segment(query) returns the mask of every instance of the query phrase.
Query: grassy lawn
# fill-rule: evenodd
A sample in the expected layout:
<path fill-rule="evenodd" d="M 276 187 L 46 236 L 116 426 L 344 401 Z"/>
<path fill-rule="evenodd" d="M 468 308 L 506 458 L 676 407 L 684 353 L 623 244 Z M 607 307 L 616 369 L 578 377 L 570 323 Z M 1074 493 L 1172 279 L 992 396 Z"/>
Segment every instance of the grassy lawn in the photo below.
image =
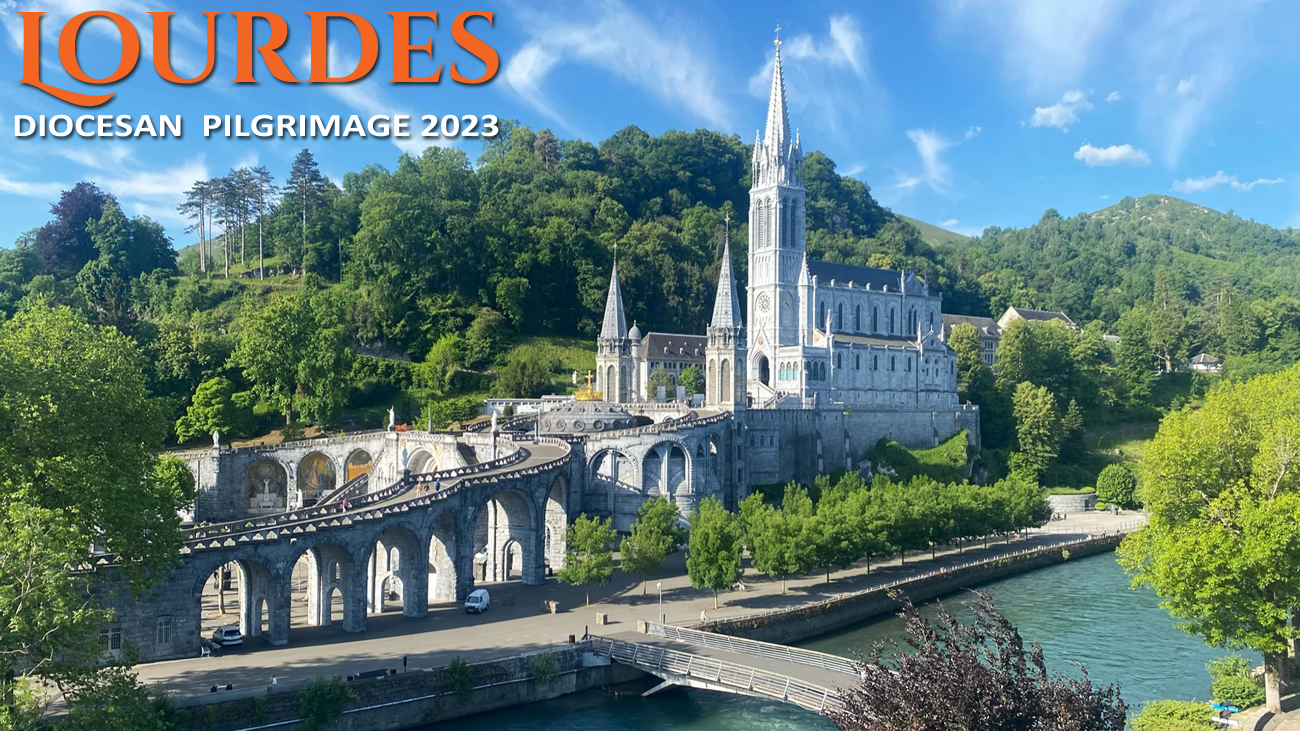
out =
<path fill-rule="evenodd" d="M 1159 422 L 1138 422 L 1140 423 L 1123 424 L 1107 427 L 1088 432 L 1084 437 L 1087 450 L 1109 462 L 1125 461 L 1130 462 L 1140 461 L 1144 447 L 1154 437 L 1159 425 Z"/>

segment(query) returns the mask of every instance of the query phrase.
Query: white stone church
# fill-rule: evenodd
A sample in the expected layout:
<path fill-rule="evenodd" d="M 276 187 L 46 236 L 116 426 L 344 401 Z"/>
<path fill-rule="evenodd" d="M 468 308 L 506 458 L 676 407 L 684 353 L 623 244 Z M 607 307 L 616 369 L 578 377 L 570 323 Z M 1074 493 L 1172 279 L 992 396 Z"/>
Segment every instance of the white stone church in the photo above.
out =
<path fill-rule="evenodd" d="M 772 409 L 820 410 L 883 407 L 892 412 L 950 410 L 957 406 L 955 356 L 942 340 L 941 300 L 916 274 L 809 259 L 805 249 L 805 190 L 802 184 L 803 152 L 798 132 L 791 133 L 778 40 L 765 130 L 755 137 L 750 190 L 747 307 L 750 326 L 744 326 L 731 270 L 729 242 L 725 249 L 713 314 L 705 339 L 697 335 L 650 334 L 684 344 L 678 357 L 701 362 L 706 373 L 706 405 L 736 411 Z M 610 402 L 629 403 L 646 400 L 645 381 L 650 360 L 668 357 L 653 350 L 635 325 L 628 331 L 615 263 L 598 344 L 597 387 Z"/>

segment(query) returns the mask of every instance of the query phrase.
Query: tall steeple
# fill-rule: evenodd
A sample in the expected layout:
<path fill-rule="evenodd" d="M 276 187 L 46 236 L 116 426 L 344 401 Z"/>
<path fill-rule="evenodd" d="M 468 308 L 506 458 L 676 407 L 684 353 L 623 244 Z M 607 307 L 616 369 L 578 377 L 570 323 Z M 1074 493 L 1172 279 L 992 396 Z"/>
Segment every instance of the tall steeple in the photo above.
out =
<path fill-rule="evenodd" d="M 720 272 L 711 325 L 715 328 L 729 328 L 741 326 L 740 308 L 732 274 L 729 246 L 729 230 L 727 231 L 724 247 L 722 266 Z"/>
<path fill-rule="evenodd" d="M 627 329 L 621 291 L 619 284 L 616 259 L 611 271 L 611 277 L 600 337 L 604 339 L 621 339 L 626 337 Z"/>
<path fill-rule="evenodd" d="M 784 150 L 791 140 L 789 117 L 787 107 L 780 50 L 779 25 L 777 29 L 778 36 L 774 42 L 776 46 L 764 142 L 765 146 L 779 150 Z"/>

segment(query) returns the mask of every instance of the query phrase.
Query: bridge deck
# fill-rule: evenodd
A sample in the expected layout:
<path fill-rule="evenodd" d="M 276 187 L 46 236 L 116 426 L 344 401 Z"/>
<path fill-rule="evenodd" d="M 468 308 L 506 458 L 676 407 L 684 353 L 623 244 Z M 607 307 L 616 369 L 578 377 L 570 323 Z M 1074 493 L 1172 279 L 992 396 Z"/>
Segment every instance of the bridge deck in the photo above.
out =
<path fill-rule="evenodd" d="M 623 632 L 608 635 L 609 639 L 682 652 L 731 664 L 747 666 L 785 676 L 792 677 L 834 692 L 845 686 L 852 686 L 856 680 L 856 676 L 769 657 L 731 651 L 633 632 Z"/>

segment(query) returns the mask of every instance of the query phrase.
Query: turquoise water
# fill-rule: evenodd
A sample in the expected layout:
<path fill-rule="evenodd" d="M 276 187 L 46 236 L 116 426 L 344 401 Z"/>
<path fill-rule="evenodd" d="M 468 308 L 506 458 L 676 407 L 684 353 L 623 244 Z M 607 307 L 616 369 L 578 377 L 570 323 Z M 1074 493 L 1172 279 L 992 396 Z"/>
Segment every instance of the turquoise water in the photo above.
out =
<path fill-rule="evenodd" d="M 1024 574 L 981 587 L 992 595 L 998 608 L 1017 626 L 1025 639 L 1040 642 L 1050 672 L 1072 672 L 1071 661 L 1083 664 L 1095 682 L 1120 682 L 1123 697 L 1132 707 L 1157 698 L 1206 698 L 1210 684 L 1204 666 L 1209 659 L 1224 654 L 1173 628 L 1170 619 L 1151 591 L 1132 591 L 1112 554 L 1101 554 Z M 582 729 L 586 731 L 633 731 L 669 729 L 676 731 L 724 731 L 760 728 L 769 731 L 833 729 L 827 720 L 780 703 L 702 691 L 673 689 L 642 699 L 634 691 L 623 695 L 594 691 L 439 725 L 439 731 L 491 728 L 495 731 L 528 731 Z M 804 643 L 804 647 L 852 657 L 868 649 L 877 640 L 903 637 L 902 621 L 894 616 Z M 950 604 L 967 599 L 958 594 L 945 600 Z"/>

